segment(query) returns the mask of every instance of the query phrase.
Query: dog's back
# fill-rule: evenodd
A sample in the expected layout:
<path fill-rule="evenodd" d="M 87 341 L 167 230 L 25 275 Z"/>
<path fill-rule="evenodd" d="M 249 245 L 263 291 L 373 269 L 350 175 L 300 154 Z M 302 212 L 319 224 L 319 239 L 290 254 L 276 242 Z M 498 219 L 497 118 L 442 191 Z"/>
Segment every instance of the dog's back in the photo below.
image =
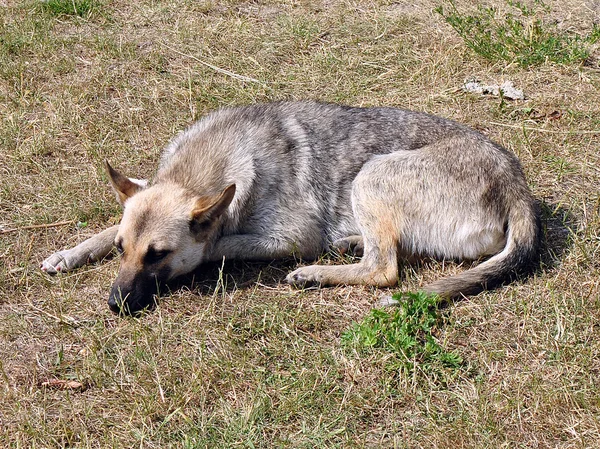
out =
<path fill-rule="evenodd" d="M 505 213 L 507 198 L 502 197 L 498 184 L 509 184 L 523 195 L 529 195 L 519 163 L 512 154 L 469 128 L 436 116 L 393 108 L 358 108 L 311 102 L 282 102 L 218 110 L 187 129 L 166 149 L 156 180 L 172 179 L 190 186 L 194 191 L 215 192 L 230 183 L 236 183 L 238 189 L 232 210 L 231 232 L 252 232 L 267 220 L 283 221 L 285 233 L 289 235 L 306 234 L 310 242 L 318 242 L 317 254 L 333 241 L 346 235 L 359 232 L 352 213 L 350 195 L 352 183 L 363 166 L 375 156 L 395 152 L 418 158 L 419 149 L 428 148 L 427 167 L 422 179 L 437 183 L 444 179 L 457 179 L 448 195 L 458 198 L 475 194 L 474 189 L 483 189 L 482 195 L 488 198 L 489 213 Z M 397 179 L 404 189 L 418 188 Z M 389 173 L 389 179 L 400 178 L 402 173 Z M 457 138 L 457 146 L 451 147 L 452 138 Z"/>
<path fill-rule="evenodd" d="M 218 110 L 210 114 L 181 133 L 166 149 L 155 182 L 171 180 L 200 192 L 215 193 L 224 186 L 235 182 L 238 192 L 231 208 L 227 233 L 252 233 L 266 226 L 266 222 L 280 222 L 281 232 L 295 241 L 302 256 L 317 256 L 333 241 L 347 235 L 360 233 L 352 213 L 350 194 L 352 182 L 365 164 L 376 155 L 398 152 L 411 152 L 455 135 L 472 137 L 474 145 L 436 155 L 437 172 L 423 173 L 424 177 L 451 176 L 454 169 L 460 177 L 470 163 L 474 171 L 488 170 L 481 163 L 479 144 L 484 138 L 465 126 L 431 115 L 392 108 L 357 108 L 311 102 L 283 102 Z M 494 159 L 504 160 L 518 167 L 515 158 L 498 146 L 489 149 L 497 154 L 487 162 L 496 170 Z M 390 177 L 399 177 L 397 173 L 390 173 Z M 456 191 L 458 197 L 466 192 Z"/>

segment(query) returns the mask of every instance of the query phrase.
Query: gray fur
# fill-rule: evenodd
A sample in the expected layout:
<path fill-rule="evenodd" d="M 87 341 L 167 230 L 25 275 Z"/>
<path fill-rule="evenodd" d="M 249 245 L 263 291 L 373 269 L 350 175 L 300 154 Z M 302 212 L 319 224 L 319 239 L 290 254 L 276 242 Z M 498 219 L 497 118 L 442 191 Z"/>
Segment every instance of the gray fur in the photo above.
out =
<path fill-rule="evenodd" d="M 289 275 L 286 281 L 299 286 L 310 284 L 328 285 L 364 283 L 389 287 L 398 282 L 398 259 L 413 255 L 452 259 L 474 259 L 492 255 L 489 260 L 452 278 L 440 280 L 424 289 L 452 298 L 497 285 L 513 273 L 525 270 L 537 256 L 539 231 L 538 216 L 517 157 L 470 128 L 439 117 L 393 108 L 358 108 L 311 102 L 283 102 L 216 110 L 177 136 L 165 149 L 157 174 L 149 187 L 124 202 L 126 211 L 117 237 L 130 235 L 129 240 L 141 238 L 131 230 L 144 224 L 143 235 L 161 234 L 164 245 L 191 247 L 180 236 L 191 231 L 184 224 L 196 200 L 197 211 L 216 199 L 226 187 L 235 184 L 235 195 L 210 222 L 193 257 L 188 256 L 190 271 L 206 260 L 237 259 L 274 259 L 295 255 L 307 260 L 315 259 L 334 244 L 344 250 L 355 248 L 365 253 L 360 263 L 350 265 L 301 267 Z M 42 264 L 47 271 L 54 271 L 53 255 Z M 84 255 L 66 268 L 71 269 L 88 261 Z M 204 227 L 206 211 L 197 218 Z M 154 216 L 160 216 L 160 227 L 154 224 Z"/>

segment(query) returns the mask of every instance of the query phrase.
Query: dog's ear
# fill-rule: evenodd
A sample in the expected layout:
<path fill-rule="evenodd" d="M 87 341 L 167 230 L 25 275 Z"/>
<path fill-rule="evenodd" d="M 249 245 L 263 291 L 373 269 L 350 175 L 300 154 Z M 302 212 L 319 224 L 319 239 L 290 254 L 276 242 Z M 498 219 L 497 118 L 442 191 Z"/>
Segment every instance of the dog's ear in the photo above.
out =
<path fill-rule="evenodd" d="M 236 185 L 232 184 L 223 190 L 223 192 L 217 197 L 202 197 L 197 199 L 191 214 L 191 221 L 190 228 L 194 234 L 201 232 L 205 227 L 210 227 L 219 216 L 227 209 L 234 197 L 236 190 Z"/>
<path fill-rule="evenodd" d="M 109 179 L 114 190 L 117 195 L 117 199 L 122 206 L 127 199 L 144 189 L 145 185 L 145 181 L 141 181 L 135 182 L 129 178 L 126 177 L 116 170 L 105 160 L 105 168 L 109 177 Z"/>

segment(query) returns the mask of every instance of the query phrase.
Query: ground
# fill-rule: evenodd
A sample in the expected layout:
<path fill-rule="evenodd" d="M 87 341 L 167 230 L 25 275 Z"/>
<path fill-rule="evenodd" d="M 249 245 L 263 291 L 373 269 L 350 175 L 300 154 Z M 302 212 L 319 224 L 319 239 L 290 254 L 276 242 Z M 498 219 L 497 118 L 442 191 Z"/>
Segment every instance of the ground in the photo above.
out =
<path fill-rule="evenodd" d="M 600 447 L 600 262 L 600 76 L 597 42 L 585 62 L 562 64 L 549 61 L 530 67 L 477 55 L 435 9 L 444 1 L 166 1 L 58 0 L 17 2 L 0 0 L 0 446 L 10 448 L 230 447 L 587 448 Z M 531 188 L 541 204 L 546 241 L 541 265 L 532 277 L 446 306 L 434 338 L 464 361 L 461 367 L 441 379 L 418 367 L 411 376 L 391 369 L 386 351 L 360 351 L 344 346 L 341 334 L 368 315 L 384 291 L 363 286 L 298 291 L 281 282 L 296 263 L 208 265 L 171 288 L 156 311 L 136 320 L 113 316 L 105 304 L 118 267 L 117 257 L 55 278 L 40 272 L 39 263 L 52 252 L 75 244 L 119 220 L 121 214 L 102 168 L 105 158 L 132 177 L 150 177 L 163 146 L 177 132 L 214 107 L 286 99 L 309 98 L 361 106 L 390 105 L 434 113 L 471 125 L 519 156 Z M 538 13 L 543 25 L 559 33 L 586 35 L 600 19 L 599 2 L 555 0 Z M 433 262 L 404 268 L 398 290 L 416 290 L 426 282 L 465 269 L 457 264 Z M 527 97 L 518 101 L 463 92 L 463 82 L 474 77 L 489 85 L 511 80 Z M 467 1 L 455 3 L 466 15 L 477 10 Z M 501 14 L 511 6 L 500 0 L 489 0 Z M 321 263 L 345 263 L 333 256 Z"/>

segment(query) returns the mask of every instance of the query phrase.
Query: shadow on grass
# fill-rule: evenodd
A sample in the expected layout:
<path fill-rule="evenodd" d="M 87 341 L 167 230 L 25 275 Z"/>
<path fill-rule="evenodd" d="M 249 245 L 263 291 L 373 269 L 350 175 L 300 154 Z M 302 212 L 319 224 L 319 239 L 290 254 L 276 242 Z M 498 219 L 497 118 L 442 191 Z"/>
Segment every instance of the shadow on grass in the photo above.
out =
<path fill-rule="evenodd" d="M 246 261 L 227 261 L 223 263 L 208 263 L 200 265 L 193 272 L 170 281 L 160 290 L 161 296 L 169 291 L 175 291 L 185 286 L 199 295 L 212 295 L 217 291 L 232 292 L 236 290 L 252 287 L 258 284 L 269 287 L 276 287 L 283 282 L 285 276 L 297 266 L 298 262 L 291 259 L 286 260 L 248 262 Z"/>
<path fill-rule="evenodd" d="M 535 272 L 539 274 L 560 264 L 568 250 L 573 246 L 574 242 L 573 240 L 577 233 L 578 221 L 576 217 L 566 208 L 559 204 L 543 201 L 540 203 L 542 226 L 542 241 L 540 255 L 540 268 Z"/>

